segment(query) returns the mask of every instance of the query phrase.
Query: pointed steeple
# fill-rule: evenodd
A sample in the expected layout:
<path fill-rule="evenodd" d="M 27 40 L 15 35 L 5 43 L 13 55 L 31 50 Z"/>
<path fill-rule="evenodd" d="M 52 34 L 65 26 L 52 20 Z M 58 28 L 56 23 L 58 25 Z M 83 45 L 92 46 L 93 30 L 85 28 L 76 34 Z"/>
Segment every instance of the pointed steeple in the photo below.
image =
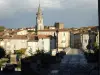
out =
<path fill-rule="evenodd" d="M 40 0 L 39 1 L 39 5 L 37 15 L 42 15 L 42 12 L 40 4 Z"/>
<path fill-rule="evenodd" d="M 36 15 L 37 15 L 36 18 L 36 32 L 39 30 L 43 30 L 44 29 L 43 20 L 42 11 L 40 6 L 40 2 L 39 0 L 39 5 Z"/>

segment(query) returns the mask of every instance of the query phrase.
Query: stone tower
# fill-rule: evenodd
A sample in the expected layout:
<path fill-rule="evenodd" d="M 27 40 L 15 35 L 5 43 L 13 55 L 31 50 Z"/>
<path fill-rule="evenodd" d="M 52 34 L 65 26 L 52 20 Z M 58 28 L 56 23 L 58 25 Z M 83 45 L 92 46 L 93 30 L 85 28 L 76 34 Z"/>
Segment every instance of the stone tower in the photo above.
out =
<path fill-rule="evenodd" d="M 42 11 L 40 6 L 40 2 L 39 4 L 38 11 L 36 14 L 37 15 L 36 18 L 36 31 L 41 30 L 45 29 L 44 28 L 43 22 L 43 18 L 42 14 L 43 16 Z"/>

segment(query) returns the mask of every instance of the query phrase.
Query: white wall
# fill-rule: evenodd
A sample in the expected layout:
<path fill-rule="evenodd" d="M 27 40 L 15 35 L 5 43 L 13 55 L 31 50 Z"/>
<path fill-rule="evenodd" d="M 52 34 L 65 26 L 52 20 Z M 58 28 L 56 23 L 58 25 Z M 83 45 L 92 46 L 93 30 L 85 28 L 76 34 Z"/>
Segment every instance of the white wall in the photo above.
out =
<path fill-rule="evenodd" d="M 12 39 L 11 42 L 12 47 L 16 50 L 18 50 L 22 48 L 27 48 L 27 40 L 23 39 Z"/>
<path fill-rule="evenodd" d="M 17 35 L 24 35 L 28 34 L 27 30 L 24 30 L 17 32 Z"/>
<path fill-rule="evenodd" d="M 3 43 L 5 44 L 3 45 L 4 49 L 8 52 L 9 51 L 11 51 L 13 54 L 14 50 L 18 50 L 22 48 L 27 48 L 27 40 L 25 39 L 4 39 Z"/>
<path fill-rule="evenodd" d="M 83 34 L 83 40 L 81 35 L 82 48 L 84 49 L 87 49 L 88 42 L 89 38 L 89 34 Z"/>
<path fill-rule="evenodd" d="M 49 52 L 50 50 L 50 38 L 44 38 L 46 39 L 42 38 L 44 39 L 39 39 L 38 44 L 40 50 L 44 49 L 46 51 L 44 52 Z M 43 44 L 43 42 L 44 42 L 44 43 Z"/>
<path fill-rule="evenodd" d="M 58 47 L 69 47 L 70 45 L 70 32 L 68 31 L 59 31 L 58 36 Z M 46 35 L 50 35 L 54 36 L 54 32 L 56 36 L 56 31 L 44 31 L 46 32 L 42 31 L 44 32 L 38 32 L 38 34 L 40 34 L 44 35 L 42 34 Z M 61 43 L 63 39 L 64 41 L 65 39 L 65 43 Z M 64 35 L 65 32 L 65 37 Z"/>
<path fill-rule="evenodd" d="M 0 41 L 0 46 L 2 47 L 6 46 L 5 45 L 4 41 Z"/>
<path fill-rule="evenodd" d="M 45 50 L 45 52 L 50 52 L 50 50 L 55 48 L 55 41 L 54 37 L 52 40 L 49 38 L 44 38 L 42 39 L 43 38 L 39 39 L 38 43 L 37 41 L 29 41 L 26 39 L 4 39 L 4 41 L 0 42 L 0 45 L 4 47 L 4 48 L 7 52 L 11 51 L 13 54 L 14 50 L 18 50 L 22 48 L 27 48 L 27 52 L 26 53 L 30 50 L 31 47 L 33 54 L 39 47 L 39 50 Z M 28 41 L 28 42 L 27 43 L 27 41 Z M 44 43 L 43 44 L 43 42 L 44 42 Z M 52 44 L 51 45 L 51 43 L 52 43 Z"/>
<path fill-rule="evenodd" d="M 64 31 L 66 32 L 59 32 L 58 35 L 58 47 L 69 47 L 70 45 L 70 32 L 68 31 L 69 32 Z M 63 41 L 64 41 L 64 42 L 63 43 Z"/>
<path fill-rule="evenodd" d="M 27 55 L 30 55 L 29 51 L 31 47 L 32 51 L 33 54 L 37 52 L 35 51 L 39 49 L 40 50 L 44 50 L 46 52 L 50 52 L 51 49 L 55 49 L 55 39 L 54 38 L 50 40 L 50 38 L 44 38 L 42 39 L 42 38 L 37 41 L 32 41 L 28 42 L 28 48 L 26 52 Z"/>
<path fill-rule="evenodd" d="M 34 41 L 28 41 L 28 44 L 27 49 L 25 54 L 31 56 L 30 52 L 32 52 L 32 54 L 35 54 L 37 49 L 38 42 Z"/>

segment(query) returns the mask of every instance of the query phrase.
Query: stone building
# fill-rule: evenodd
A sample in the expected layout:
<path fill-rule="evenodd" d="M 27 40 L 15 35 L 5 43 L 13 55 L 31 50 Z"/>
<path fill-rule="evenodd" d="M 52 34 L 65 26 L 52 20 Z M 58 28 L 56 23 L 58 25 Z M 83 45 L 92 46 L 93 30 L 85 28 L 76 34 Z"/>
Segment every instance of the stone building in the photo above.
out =
<path fill-rule="evenodd" d="M 52 52 L 50 51 L 56 48 L 56 42 L 54 37 L 47 35 L 35 35 L 34 37 L 29 39 L 27 43 L 28 47 L 25 54 L 27 55 L 31 55 L 31 53 L 34 54 L 36 53 L 36 50 L 41 50 L 39 51 L 44 50 L 44 52 L 48 53 Z"/>
<path fill-rule="evenodd" d="M 64 29 L 64 24 L 62 23 L 57 22 L 54 24 L 55 28 L 60 29 Z"/>
<path fill-rule="evenodd" d="M 0 40 L 0 46 L 1 46 L 5 49 L 7 54 L 11 53 L 9 52 L 14 53 L 14 50 L 19 50 L 23 48 L 24 48 L 29 51 L 31 48 L 32 50 L 32 52 L 37 52 L 35 51 L 39 49 L 40 50 L 44 50 L 46 52 L 51 52 L 49 51 L 56 48 L 56 42 L 54 37 L 50 35 L 15 35 L 13 36 L 6 36 L 2 37 L 2 40 Z M 28 53 L 27 51 L 26 53 Z"/>
<path fill-rule="evenodd" d="M 70 31 L 66 29 L 58 29 L 58 36 L 58 40 L 55 41 L 58 41 L 58 47 L 61 48 L 65 48 L 70 47 Z M 39 30 L 38 33 L 40 35 L 49 35 L 56 36 L 57 38 L 57 31 L 56 33 L 57 29 L 48 29 L 46 30 Z"/>
<path fill-rule="evenodd" d="M 70 44 L 71 42 L 70 47 L 73 48 L 79 48 L 77 49 L 81 48 L 81 34 L 79 33 L 71 33 L 71 39 Z"/>

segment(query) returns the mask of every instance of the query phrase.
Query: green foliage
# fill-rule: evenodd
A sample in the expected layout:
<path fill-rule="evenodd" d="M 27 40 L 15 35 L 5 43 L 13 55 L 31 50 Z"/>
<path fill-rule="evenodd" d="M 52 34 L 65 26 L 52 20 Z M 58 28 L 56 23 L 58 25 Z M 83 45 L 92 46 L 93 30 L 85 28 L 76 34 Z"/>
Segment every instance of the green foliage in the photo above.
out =
<path fill-rule="evenodd" d="M 44 50 L 37 50 L 37 53 L 44 53 Z"/>
<path fill-rule="evenodd" d="M 0 58 L 3 58 L 6 54 L 4 48 L 0 47 Z"/>
<path fill-rule="evenodd" d="M 5 27 L 4 26 L 0 26 L 0 32 L 3 31 L 4 31 Z"/>
<path fill-rule="evenodd" d="M 96 42 L 92 45 L 94 52 L 95 53 L 85 52 L 84 54 L 88 62 L 98 62 L 99 58 L 99 47 Z"/>
<path fill-rule="evenodd" d="M 33 30 L 28 30 L 28 32 L 36 32 Z"/>
<path fill-rule="evenodd" d="M 6 58 L 2 58 L 1 60 L 0 58 L 0 66 L 4 63 L 8 61 L 10 59 Z"/>
<path fill-rule="evenodd" d="M 93 44 L 93 46 L 94 50 L 98 50 L 99 48 L 99 47 L 96 42 Z"/>
<path fill-rule="evenodd" d="M 21 68 L 21 61 L 19 61 L 17 65 L 17 68 Z"/>
<path fill-rule="evenodd" d="M 15 50 L 15 54 L 22 54 L 20 55 L 25 54 L 26 49 L 24 48 L 22 48 L 18 50 Z"/>
<path fill-rule="evenodd" d="M 35 55 L 32 53 L 32 49 L 30 49 L 29 52 L 31 55 L 31 56 Z"/>
<path fill-rule="evenodd" d="M 44 50 L 38 50 L 40 49 L 36 50 L 36 54 L 34 55 L 44 54 Z"/>
<path fill-rule="evenodd" d="M 52 56 L 52 55 L 44 52 L 44 50 L 39 50 L 39 49 L 36 51 L 37 53 L 30 57 L 26 58 L 23 59 L 22 64 L 23 66 L 22 67 L 25 71 L 25 68 L 29 70 L 31 68 L 25 64 L 28 64 L 32 62 L 36 63 L 37 64 L 36 68 L 38 69 L 36 70 L 40 70 L 44 68 L 44 69 L 48 69 L 51 65 L 52 64 L 54 64 L 59 63 L 56 56 Z M 62 54 L 64 54 L 63 51 Z M 23 63 L 24 63 L 24 64 L 23 65 Z M 30 68 L 27 68 L 28 67 Z"/>

